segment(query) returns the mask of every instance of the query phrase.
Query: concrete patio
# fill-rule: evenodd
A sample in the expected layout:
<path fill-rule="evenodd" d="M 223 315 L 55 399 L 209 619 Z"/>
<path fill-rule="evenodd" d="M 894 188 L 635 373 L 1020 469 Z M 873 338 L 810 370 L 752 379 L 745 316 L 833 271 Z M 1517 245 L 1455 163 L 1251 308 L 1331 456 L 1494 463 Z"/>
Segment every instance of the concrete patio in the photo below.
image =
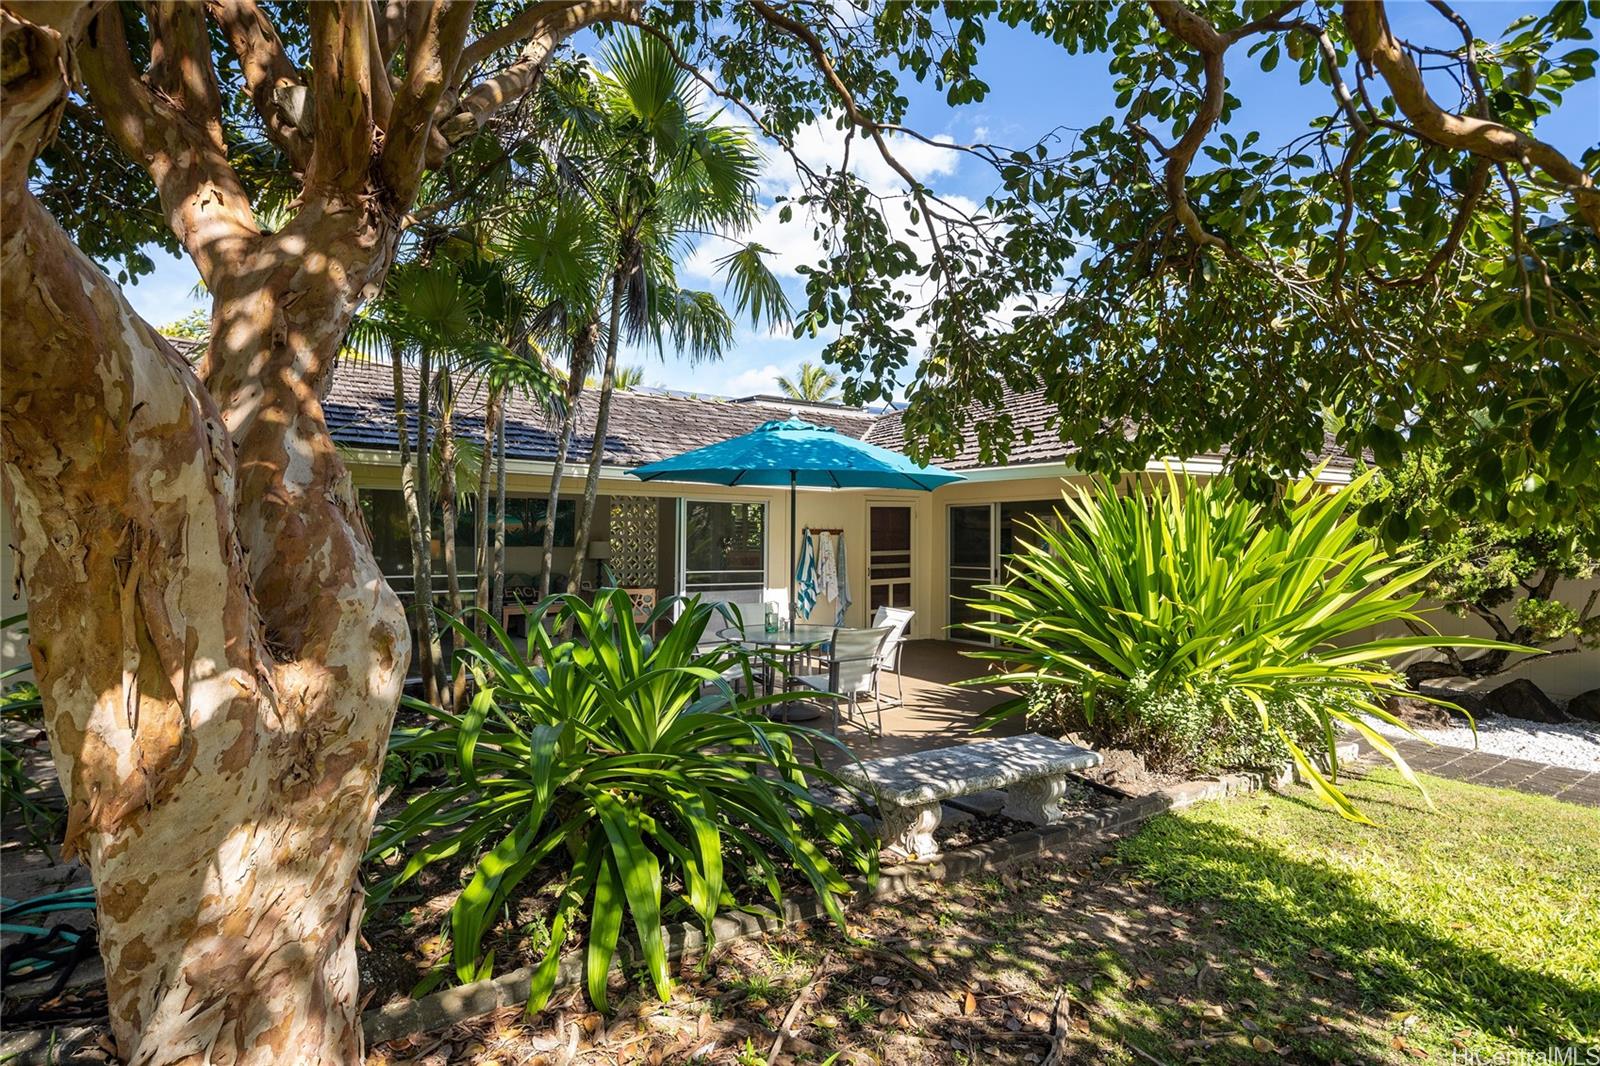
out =
<path fill-rule="evenodd" d="M 992 672 L 992 664 L 962 655 L 964 645 L 938 640 L 915 640 L 905 643 L 901 663 L 904 682 L 904 706 L 883 709 L 883 735 L 875 738 L 849 722 L 841 725 L 839 738 L 863 759 L 937 748 L 1023 732 L 1020 719 L 1009 719 L 988 730 L 979 730 L 986 716 L 997 704 L 1017 694 L 1015 689 L 1000 685 L 957 686 L 955 682 L 978 678 Z M 885 673 L 880 686 L 885 694 L 895 694 L 895 679 Z M 872 717 L 870 700 L 863 705 Z"/>

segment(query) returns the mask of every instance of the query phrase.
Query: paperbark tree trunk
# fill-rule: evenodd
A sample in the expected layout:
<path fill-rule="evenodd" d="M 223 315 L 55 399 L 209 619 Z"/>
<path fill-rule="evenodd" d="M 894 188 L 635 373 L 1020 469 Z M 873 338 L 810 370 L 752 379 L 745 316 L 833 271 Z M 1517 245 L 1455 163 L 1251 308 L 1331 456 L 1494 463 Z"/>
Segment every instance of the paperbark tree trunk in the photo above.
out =
<path fill-rule="evenodd" d="M 410 650 L 403 608 L 380 574 L 348 475 L 328 434 L 320 398 L 354 311 L 380 288 L 434 139 L 466 88 L 457 72 L 472 5 L 430 5 L 409 21 L 403 79 L 393 78 L 376 42 L 400 38 L 372 5 L 351 1 L 306 6 L 310 110 L 263 116 L 268 133 L 289 158 L 302 190 L 289 223 L 264 235 L 232 165 L 206 7 L 198 4 L 4 3 L 0 5 L 4 90 L 0 105 L 0 338 L 6 361 L 0 473 L 30 607 L 30 649 L 68 812 L 63 852 L 83 856 L 93 876 L 111 1023 L 118 1052 L 129 1063 L 357 1063 L 362 1055 L 356 946 L 363 897 L 356 873 L 371 827 L 386 742 Z M 152 179 L 164 218 L 212 293 L 211 343 L 198 373 L 142 320 L 29 191 L 29 168 L 54 134 L 76 74 L 111 140 Z M 513 36 L 526 44 L 515 69 L 469 91 L 473 129 L 530 87 L 556 42 L 595 20 L 633 17 L 625 3 L 532 6 Z M 264 13 L 237 19 L 223 3 L 213 9 L 269 106 L 279 74 L 299 78 Z M 137 65 L 123 25 L 124 12 L 141 19 L 151 61 Z"/>
<path fill-rule="evenodd" d="M 69 814 L 63 851 L 84 856 L 94 877 L 111 1020 L 119 1051 L 129 1062 L 354 1062 L 361 1056 L 355 942 L 363 902 L 355 874 L 375 809 L 376 784 L 408 649 L 402 611 L 378 571 L 347 474 L 327 434 L 316 391 L 284 368 L 325 368 L 361 295 L 386 263 L 394 233 L 357 206 L 302 217 L 277 236 L 250 243 L 216 282 L 211 349 L 202 367 L 207 383 L 148 326 L 27 190 L 26 171 L 60 104 L 66 61 L 60 39 L 8 16 L 0 299 L 6 357 L 5 419 L 0 426 L 6 496 L 30 602 L 30 644 Z M 314 275 L 295 268 L 299 241 L 318 241 L 346 270 Z M 32 67 L 23 75 L 10 65 L 16 54 Z"/>

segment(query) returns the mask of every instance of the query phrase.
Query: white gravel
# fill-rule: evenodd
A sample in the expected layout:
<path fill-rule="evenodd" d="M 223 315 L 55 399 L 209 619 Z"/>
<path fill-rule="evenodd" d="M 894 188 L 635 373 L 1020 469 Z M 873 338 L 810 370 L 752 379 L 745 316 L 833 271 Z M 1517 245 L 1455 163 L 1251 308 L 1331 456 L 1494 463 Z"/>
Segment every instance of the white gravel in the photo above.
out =
<path fill-rule="evenodd" d="M 1476 749 L 1486 753 L 1546 763 L 1586 771 L 1600 771 L 1600 723 L 1575 721 L 1559 724 L 1542 724 L 1499 715 L 1487 715 L 1476 718 L 1477 730 Z M 1472 732 L 1464 722 L 1458 726 L 1441 729 L 1418 728 L 1417 734 L 1442 745 L 1472 749 L 1475 741 Z M 1403 732 L 1385 723 L 1369 719 L 1371 725 L 1389 735 L 1406 736 Z"/>

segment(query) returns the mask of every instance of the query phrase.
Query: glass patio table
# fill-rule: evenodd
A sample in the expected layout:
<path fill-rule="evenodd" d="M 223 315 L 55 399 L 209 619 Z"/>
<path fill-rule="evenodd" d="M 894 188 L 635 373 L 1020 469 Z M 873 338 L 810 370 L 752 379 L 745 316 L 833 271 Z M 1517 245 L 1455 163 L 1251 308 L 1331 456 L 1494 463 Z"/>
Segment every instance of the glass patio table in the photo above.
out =
<path fill-rule="evenodd" d="M 764 626 L 729 626 L 718 631 L 718 638 L 759 649 L 767 649 L 784 654 L 786 674 L 794 674 L 794 659 L 798 654 L 829 642 L 833 639 L 835 627 L 830 625 L 799 624 L 792 626 L 781 626 L 775 631 L 767 631 Z M 767 717 L 790 722 L 809 722 L 823 717 L 823 711 L 812 703 L 779 705 L 766 708 Z M 768 691 L 772 691 L 773 683 L 769 666 L 765 680 Z"/>

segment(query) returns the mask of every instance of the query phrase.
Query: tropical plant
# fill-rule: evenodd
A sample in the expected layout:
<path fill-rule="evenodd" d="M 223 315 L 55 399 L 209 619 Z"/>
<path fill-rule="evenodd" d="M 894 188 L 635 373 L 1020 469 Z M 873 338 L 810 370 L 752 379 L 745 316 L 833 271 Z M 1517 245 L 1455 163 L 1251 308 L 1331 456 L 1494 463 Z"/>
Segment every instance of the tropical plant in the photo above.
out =
<path fill-rule="evenodd" d="M 799 364 L 795 377 L 780 376 L 776 381 L 783 396 L 802 401 L 824 403 L 833 403 L 839 400 L 837 389 L 839 382 L 838 376 L 823 366 L 806 361 Z"/>
<path fill-rule="evenodd" d="M 388 358 L 394 369 L 395 413 L 413 562 L 414 589 L 432 588 L 431 547 L 437 506 L 449 604 L 456 614 L 464 607 L 455 539 L 458 509 L 476 502 L 478 532 L 474 539 L 479 581 L 473 604 L 486 610 L 492 603 L 483 584 L 495 575 L 488 537 L 490 473 L 500 471 L 494 482 L 503 484 L 502 402 L 507 389 L 518 392 L 552 414 L 560 409 L 562 386 L 530 339 L 530 297 L 488 249 L 464 237 L 464 230 L 393 270 L 382 297 L 357 320 L 350 337 L 355 352 Z M 446 672 L 429 599 L 415 597 L 423 677 L 428 697 L 436 700 Z M 462 389 L 485 390 L 485 417 L 481 445 L 461 439 L 455 431 L 455 404 Z M 411 449 L 407 390 L 415 382 L 416 449 Z"/>
<path fill-rule="evenodd" d="M 642 367 L 634 366 L 618 366 L 613 381 L 613 388 L 618 391 L 628 391 L 639 388 L 644 383 L 644 371 Z M 600 382 L 591 376 L 585 380 L 585 388 L 595 388 Z"/>
<path fill-rule="evenodd" d="M 210 335 L 210 317 L 204 309 L 194 309 L 179 318 L 160 327 L 160 332 L 165 336 L 182 338 L 208 342 Z"/>
<path fill-rule="evenodd" d="M 1009 561 L 1005 584 L 984 587 L 987 599 L 976 605 L 990 616 L 971 628 L 996 639 L 999 646 L 969 654 L 1009 664 L 1006 673 L 983 681 L 1066 688 L 1078 694 L 1085 723 L 1106 733 L 1137 733 L 1144 708 L 1177 720 L 1197 712 L 1224 729 L 1275 737 L 1318 793 L 1346 817 L 1365 820 L 1337 787 L 1336 731 L 1341 724 L 1360 734 L 1415 784 L 1416 778 L 1391 744 L 1364 716 L 1406 729 L 1382 704 L 1405 690 L 1387 660 L 1407 651 L 1444 644 L 1460 647 L 1501 646 L 1486 639 L 1436 636 L 1371 637 L 1377 627 L 1426 624 L 1415 610 L 1429 565 L 1387 550 L 1367 532 L 1354 505 L 1370 474 L 1331 494 L 1309 476 L 1286 488 L 1280 514 L 1243 497 L 1227 477 L 1200 482 L 1168 472 L 1164 482 L 1137 481 L 1125 491 L 1104 477 L 1064 495 L 1063 522 L 1037 524 Z M 1308 749 L 1318 740 L 1325 744 L 1328 774 L 1314 762 Z M 1027 705 L 1020 697 L 999 710 L 1013 714 Z"/>
<path fill-rule="evenodd" d="M 717 358 L 733 340 L 733 316 L 713 294 L 678 285 L 674 262 L 690 252 L 698 236 L 739 231 L 754 220 L 760 155 L 749 134 L 699 107 L 697 85 L 664 41 L 650 35 L 624 31 L 608 45 L 599 78 L 568 81 L 565 170 L 577 173 L 589 220 L 576 228 L 590 234 L 597 224 L 604 234 L 603 270 L 590 287 L 594 309 L 604 308 L 604 346 L 592 441 L 605 441 L 622 334 L 661 350 L 669 346 L 695 359 Z M 787 302 L 777 278 L 767 268 L 760 245 L 749 245 L 716 259 L 738 313 L 748 313 L 753 320 L 787 321 Z M 605 450 L 591 447 L 583 499 L 579 508 L 571 580 L 582 578 Z"/>
<path fill-rule="evenodd" d="M 14 729 L 41 726 L 42 702 L 36 685 L 31 680 L 17 680 L 30 669 L 30 664 L 21 664 L 0 670 L 0 717 L 7 729 L 5 743 L 0 746 L 0 816 L 9 821 L 19 818 L 35 846 L 48 847 L 50 838 L 60 821 L 60 812 L 49 805 L 43 798 L 44 787 L 31 774 L 25 761 L 11 746 L 18 736 Z M 0 619 L 0 629 L 26 626 L 26 614 Z"/>
<path fill-rule="evenodd" d="M 1390 541 L 1410 541 L 1418 558 L 1436 564 L 1422 585 L 1425 595 L 1458 616 L 1475 618 L 1500 640 L 1533 648 L 1538 657 L 1565 655 L 1600 647 L 1600 591 L 1581 597 L 1564 595 L 1563 582 L 1584 581 L 1600 570 L 1600 514 L 1582 511 L 1569 521 L 1506 522 L 1458 517 L 1470 510 L 1463 499 L 1452 504 L 1448 497 L 1471 489 L 1447 491 L 1446 464 L 1437 448 L 1419 452 L 1412 461 L 1381 472 L 1362 513 L 1371 528 L 1381 528 Z M 1430 658 L 1408 663 L 1405 673 L 1413 684 L 1440 677 L 1484 678 L 1529 660 L 1500 648 L 1465 657 L 1445 646 L 1442 659 Z"/>
<path fill-rule="evenodd" d="M 719 908 L 736 905 L 745 882 L 758 882 L 781 905 L 786 873 L 806 882 L 842 926 L 840 899 L 849 889 L 836 863 L 845 860 L 870 878 L 876 875 L 876 845 L 859 824 L 815 798 L 813 783 L 845 787 L 817 762 L 817 744 L 838 742 L 807 728 L 768 721 L 758 710 L 791 695 L 739 699 L 721 675 L 733 668 L 749 673 L 748 658 L 733 646 L 699 647 L 714 608 L 697 600 L 669 600 L 637 624 L 625 591 L 602 591 L 592 604 L 567 594 L 549 598 L 561 617 L 550 630 L 535 625 L 522 649 L 491 619 L 492 643 L 478 638 L 464 621 L 453 619 L 477 692 L 463 714 L 419 705 L 437 724 L 396 736 L 393 751 L 438 756 L 457 774 L 454 784 L 416 798 L 377 831 L 368 858 L 401 863 L 375 890 L 375 903 L 434 863 L 467 857 L 474 872 L 451 910 L 453 972 L 463 982 L 490 975 L 495 960 L 482 943 L 506 904 L 530 877 L 553 882 L 556 892 L 549 944 L 535 967 L 529 1009 L 542 1008 L 552 989 L 567 931 L 587 917 L 586 973 L 589 997 L 606 1010 L 606 978 L 627 913 L 655 988 L 665 998 L 671 989 L 661 923 L 676 912 L 697 917 L 709 936 Z M 683 613 L 657 642 L 647 635 L 680 606 Z"/>

